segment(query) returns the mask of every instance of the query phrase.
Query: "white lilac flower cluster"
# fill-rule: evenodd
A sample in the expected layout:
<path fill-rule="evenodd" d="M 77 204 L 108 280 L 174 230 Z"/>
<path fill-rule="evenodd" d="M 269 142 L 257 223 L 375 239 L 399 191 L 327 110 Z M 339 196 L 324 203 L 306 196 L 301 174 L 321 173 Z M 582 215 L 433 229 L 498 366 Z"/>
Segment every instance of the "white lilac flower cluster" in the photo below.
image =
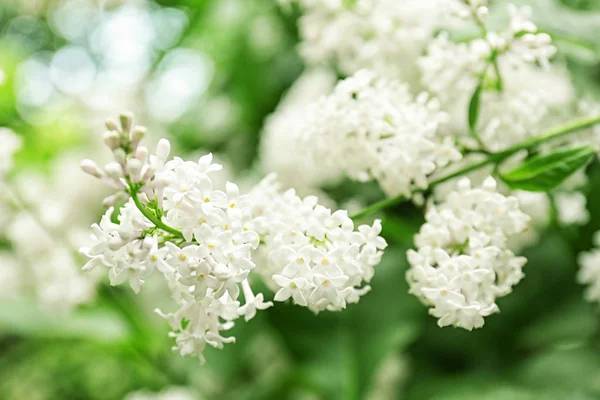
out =
<path fill-rule="evenodd" d="M 531 218 L 519 210 L 518 199 L 497 193 L 495 179 L 487 178 L 481 188 L 471 188 L 470 181 L 465 178 L 458 183 L 458 191 L 451 193 L 443 203 L 431 206 L 426 215 L 426 222 L 415 239 L 416 250 L 409 250 L 408 257 L 411 267 L 407 273 L 411 293 L 415 295 L 426 305 L 430 307 L 430 314 L 438 318 L 438 326 L 452 325 L 469 330 L 483 326 L 485 317 L 500 310 L 495 300 L 510 293 L 512 289 L 523 277 L 522 267 L 526 262 L 525 258 L 516 256 L 507 248 L 507 239 L 525 230 Z"/>
<path fill-rule="evenodd" d="M 264 245 L 260 248 L 266 263 L 258 269 L 276 293 L 275 301 L 284 301 L 291 297 L 295 303 L 307 307 L 316 312 L 324 310 L 336 311 L 345 308 L 348 303 L 357 303 L 360 297 L 371 289 L 367 284 L 374 275 L 374 267 L 378 264 L 387 245 L 384 239 L 379 236 L 382 230 L 381 221 L 376 220 L 372 226 L 362 225 L 355 232 L 353 223 L 345 210 L 332 211 L 318 203 L 317 197 L 311 196 L 302 199 L 291 189 L 282 193 L 274 175 L 269 175 L 251 193 L 255 200 L 254 214 L 263 218 L 265 223 L 260 233 Z"/>
<path fill-rule="evenodd" d="M 585 293 L 587 301 L 600 303 L 600 232 L 597 232 L 594 236 L 593 240 L 595 247 L 589 251 L 581 253 L 578 260 L 580 267 L 578 274 L 578 281 L 582 284 L 589 285 Z"/>
<path fill-rule="evenodd" d="M 347 175 L 360 181 L 376 180 L 387 195 L 394 196 L 399 194 L 410 197 L 414 189 L 424 189 L 428 186 L 427 177 L 437 169 L 460 159 L 462 155 L 455 145 L 454 137 L 443 135 L 443 129 L 448 119 L 448 115 L 440 110 L 440 103 L 423 92 L 414 99 L 406 85 L 379 77 L 368 71 L 360 71 L 353 76 L 339 83 L 332 95 L 316 103 L 315 108 L 320 114 L 311 133 L 316 151 L 315 158 L 327 160 L 342 169 Z"/>
<path fill-rule="evenodd" d="M 115 222 L 112 207 L 107 211 L 99 225 L 94 225 L 94 245 L 81 250 L 90 260 L 83 269 L 89 270 L 101 265 L 108 267 L 111 284 L 117 285 L 127 281 L 135 292 L 139 291 L 146 278 L 155 270 L 161 272 L 167 281 L 179 308 L 175 313 L 161 314 L 170 323 L 181 355 L 197 354 L 201 357 L 205 345 L 220 347 L 235 339 L 223 337 L 220 332 L 231 328 L 235 319 L 242 313 L 251 318 L 256 308 L 267 308 L 270 304 L 261 301 L 262 297 L 253 299 L 248 285 L 245 306 L 241 308 L 238 299 L 241 285 L 247 285 L 247 277 L 254 265 L 250 258 L 252 249 L 258 247 L 259 237 L 252 227 L 251 205 L 247 196 L 241 196 L 236 185 L 228 182 L 226 191 L 213 189 L 211 174 L 222 167 L 212 163 L 212 155 L 203 156 L 198 162 L 184 161 L 179 158 L 167 161 L 171 145 L 164 139 L 159 142 L 155 154 L 151 155 L 139 142 L 145 129 L 132 126 L 132 116 L 123 115 L 120 129 L 115 122 L 109 121 L 105 141 L 114 154 L 116 161 L 108 164 L 103 170 L 87 159 L 81 164 L 84 170 L 118 188 L 131 196 L 121 208 Z M 112 196 L 111 201 L 121 196 Z"/>
<path fill-rule="evenodd" d="M 475 128 L 484 146 L 490 151 L 501 151 L 535 133 L 548 118 L 552 108 L 567 104 L 572 98 L 572 87 L 566 74 L 558 67 L 550 68 L 549 59 L 557 52 L 547 34 L 538 32 L 536 25 L 531 22 L 531 9 L 527 7 L 519 8 L 509 4 L 510 21 L 506 29 L 499 32 L 489 32 L 485 26 L 488 2 L 479 0 L 469 1 L 454 0 L 449 3 L 455 14 L 475 22 L 481 27 L 482 36 L 467 42 L 457 43 L 450 41 L 448 32 L 443 32 L 429 43 L 426 54 L 418 60 L 423 86 L 442 101 L 444 109 L 450 113 L 452 129 L 458 133 L 470 132 L 467 125 L 469 104 L 478 86 L 482 88 L 479 102 L 481 111 Z M 535 64 L 543 66 L 539 69 Z"/>
<path fill-rule="evenodd" d="M 112 150 L 116 160 L 102 169 L 90 160 L 83 160 L 82 169 L 121 190 L 107 199 L 108 205 L 126 197 L 124 205 L 110 207 L 99 224 L 93 225 L 93 245 L 80 250 L 90 259 L 83 269 L 90 270 L 101 265 L 108 268 L 111 284 L 118 285 L 128 281 L 134 292 L 139 292 L 146 279 L 155 271 L 161 272 L 179 309 L 171 313 L 157 312 L 167 320 L 172 327 L 177 349 L 182 355 L 195 354 L 203 360 L 202 352 L 207 345 L 219 348 L 235 339 L 221 334 L 233 327 L 234 320 L 241 316 L 250 321 L 258 312 L 273 305 L 265 301 L 263 293 L 255 295 L 250 285 L 249 275 L 255 268 L 254 256 L 261 241 L 269 254 L 269 264 L 280 276 L 268 276 L 278 283 L 288 279 L 304 289 L 303 295 L 292 295 L 297 303 L 315 310 L 343 308 L 346 303 L 356 302 L 359 295 L 368 289 L 354 289 L 373 275 L 373 267 L 380 259 L 385 242 L 377 236 L 382 227 L 360 227 L 358 232 L 353 232 L 353 223 L 342 210 L 332 214 L 329 210 L 317 205 L 316 198 L 301 201 L 290 194 L 278 198 L 262 190 L 272 180 L 267 180 L 252 196 L 242 195 L 235 184 L 227 182 L 224 191 L 214 188 L 211 176 L 222 167 L 213 163 L 211 154 L 200 158 L 198 162 L 185 161 L 179 158 L 167 161 L 170 150 L 169 142 L 163 139 L 158 143 L 155 154 L 149 155 L 149 151 L 138 143 L 145 129 L 133 126 L 131 115 L 122 115 L 120 128 L 114 121 L 107 121 L 106 145 Z M 315 270 L 310 275 L 298 264 L 288 267 L 290 250 L 307 257 L 305 266 Z M 276 300 L 281 301 L 291 297 L 278 292 Z M 313 265 L 319 254 L 322 269 Z M 242 291 L 245 301 L 243 307 L 238 300 Z"/>
<path fill-rule="evenodd" d="M 344 74 L 351 75 L 364 68 L 371 69 L 384 77 L 414 81 L 417 73 L 414 61 L 418 58 L 435 29 L 439 18 L 436 7 L 440 0 L 358 0 L 354 1 L 340 0 L 295 0 L 303 12 L 299 22 L 301 40 L 299 52 L 310 64 L 320 64 L 333 62 Z M 291 0 L 280 0 L 280 3 L 289 4 Z"/>
<path fill-rule="evenodd" d="M 423 93 L 414 99 L 407 86 L 398 82 L 379 77 L 370 71 L 363 70 L 338 84 L 332 94 L 324 97 L 306 107 L 301 128 L 305 145 L 298 149 L 305 150 L 307 163 L 319 166 L 320 170 L 339 171 L 352 178 L 363 182 L 375 180 L 389 196 L 402 195 L 410 197 L 415 189 L 426 189 L 429 177 L 435 170 L 461 158 L 461 152 L 455 147 L 454 138 L 442 134 L 443 125 L 447 122 L 447 115 L 439 110 L 439 102 Z"/>

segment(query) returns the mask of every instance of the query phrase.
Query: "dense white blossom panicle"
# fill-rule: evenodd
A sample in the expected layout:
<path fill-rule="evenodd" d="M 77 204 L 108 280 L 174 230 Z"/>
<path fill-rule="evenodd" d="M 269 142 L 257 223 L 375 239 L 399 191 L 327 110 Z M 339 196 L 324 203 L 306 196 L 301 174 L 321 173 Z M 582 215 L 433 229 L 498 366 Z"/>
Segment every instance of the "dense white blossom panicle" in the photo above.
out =
<path fill-rule="evenodd" d="M 600 232 L 597 232 L 594 236 L 593 242 L 595 247 L 592 249 L 579 255 L 579 263 L 580 269 L 577 278 L 581 284 L 589 285 L 585 293 L 585 296 L 588 301 L 600 303 Z"/>
<path fill-rule="evenodd" d="M 326 310 L 334 311 L 344 309 L 347 304 L 359 302 L 359 297 L 371 290 L 368 283 L 373 276 L 375 267 L 379 262 L 387 245 L 384 239 L 379 236 L 382 228 L 380 220 L 376 220 L 372 226 L 362 225 L 355 230 L 353 222 L 345 210 L 332 211 L 320 205 L 316 197 L 310 196 L 302 199 L 291 189 L 282 193 L 274 175 L 264 179 L 251 193 L 256 202 L 253 212 L 264 220 L 260 232 L 263 244 L 260 249 L 266 262 L 257 269 L 266 279 L 267 283 L 276 291 L 275 301 L 284 301 L 291 298 L 295 304 L 307 307 L 315 312 Z"/>
<path fill-rule="evenodd" d="M 390 196 L 402 194 L 410 198 L 414 189 L 425 189 L 428 184 L 428 176 L 438 168 L 460 159 L 462 155 L 455 145 L 453 137 L 442 135 L 443 126 L 447 121 L 447 115 L 439 109 L 439 102 L 423 93 L 413 99 L 407 86 L 399 82 L 379 77 L 371 72 L 364 70 L 338 84 L 334 92 L 309 106 L 304 139 L 311 150 L 306 163 L 316 163 L 322 169 L 342 170 L 349 177 L 363 182 L 373 180 L 377 181 L 384 192 Z"/>
<path fill-rule="evenodd" d="M 123 400 L 201 400 L 192 390 L 186 388 L 172 387 L 169 388 L 165 389 L 160 392 L 156 393 L 145 391 L 139 391 L 128 394 Z"/>
<path fill-rule="evenodd" d="M 426 221 L 415 238 L 416 250 L 409 250 L 408 259 L 411 267 L 407 273 L 411 293 L 418 297 L 424 304 L 430 307 L 430 314 L 438 318 L 438 326 L 452 325 L 469 330 L 483 326 L 485 317 L 500 310 L 495 300 L 510 293 L 523 276 L 522 268 L 526 261 L 524 257 L 517 257 L 507 248 L 507 238 L 526 230 L 530 218 L 519 209 L 518 200 L 514 197 L 506 197 L 496 191 L 496 182 L 491 178 L 486 179 L 481 188 L 471 188 L 470 181 L 465 178 L 458 183 L 458 191 L 453 193 L 441 204 L 431 206 L 426 215 Z"/>
<path fill-rule="evenodd" d="M 297 0 L 303 13 L 299 21 L 301 41 L 299 50 L 301 55 L 311 64 L 334 63 L 345 75 L 351 75 L 365 67 L 387 77 L 411 82 L 416 80 L 417 73 L 414 62 L 419 56 L 436 27 L 440 16 L 437 11 L 440 0 L 358 0 L 354 1 L 338 0 Z M 291 3 L 287 0 L 282 3 Z"/>
<path fill-rule="evenodd" d="M 550 111 L 543 96 L 543 90 L 524 91 L 510 85 L 502 92 L 488 91 L 482 94 L 480 120 L 478 124 L 479 137 L 489 151 L 501 151 L 534 135 L 538 134 Z"/>
<path fill-rule="evenodd" d="M 450 40 L 448 33 L 443 31 L 428 44 L 426 52 L 418 61 L 422 84 L 427 90 L 440 99 L 444 110 L 449 113 L 451 131 L 457 134 L 467 147 L 473 147 L 468 116 L 470 103 L 479 86 L 480 90 L 477 124 L 474 128 L 480 143 L 474 143 L 492 151 L 501 151 L 534 135 L 551 122 L 558 110 L 568 107 L 573 98 L 573 88 L 567 73 L 559 67 L 550 67 L 549 60 L 557 51 L 547 34 L 538 32 L 536 25 L 531 20 L 531 9 L 527 7 L 519 8 L 509 4 L 509 20 L 505 30 L 493 32 L 484 27 L 487 13 L 487 2 L 478 0 L 452 0 L 447 3 L 455 14 L 474 21 L 481 29 L 481 36 L 467 42 L 455 43 Z"/>
<path fill-rule="evenodd" d="M 22 145 L 22 141 L 20 137 L 15 133 L 11 130 L 7 128 L 0 128 L 0 142 L 3 146 L 0 146 L 0 178 L 2 178 L 6 172 L 12 169 L 13 165 L 13 154 L 20 149 Z"/>
<path fill-rule="evenodd" d="M 454 43 L 449 40 L 447 35 L 442 33 L 429 44 L 428 51 L 419 61 L 424 86 L 442 102 L 443 108 L 449 113 L 451 130 L 457 134 L 461 140 L 469 140 L 468 112 L 470 101 L 479 83 L 480 76 L 485 75 L 484 88 L 480 96 L 479 116 L 476 129 L 483 145 L 490 151 L 501 151 L 534 135 L 539 134 L 540 129 L 557 122 L 556 111 L 570 107 L 574 97 L 573 88 L 568 75 L 565 70 L 559 67 L 554 67 L 544 70 L 523 62 L 516 66 L 514 61 L 501 56 L 496 60 L 502 81 L 502 91 L 494 88 L 498 78 L 489 65 L 489 48 L 484 40 L 480 39 L 465 43 Z"/>
<path fill-rule="evenodd" d="M 305 136 L 312 123 L 310 103 L 317 101 L 320 97 L 330 94 L 335 85 L 336 77 L 332 71 L 315 68 L 303 73 L 295 82 L 278 106 L 275 112 L 266 119 L 261 138 L 259 151 L 261 169 L 267 173 L 276 173 L 281 183 L 286 187 L 292 187 L 302 192 L 312 192 L 323 185 L 334 182 L 344 174 L 339 169 L 333 168 L 324 169 L 319 163 L 308 161 L 307 156 L 311 150 L 311 142 L 305 140 Z"/>
<path fill-rule="evenodd" d="M 442 32 L 428 43 L 426 53 L 417 61 L 421 74 L 421 79 L 424 87 L 440 99 L 444 104 L 454 100 L 456 96 L 461 97 L 472 94 L 478 83 L 478 77 L 486 71 L 489 54 L 489 49 L 483 40 L 476 40 L 466 43 L 455 43 L 450 40 L 447 32 Z"/>
<path fill-rule="evenodd" d="M 108 268 L 111 284 L 118 285 L 127 282 L 135 292 L 139 292 L 148 276 L 156 270 L 163 275 L 179 308 L 173 313 L 158 312 L 167 320 L 173 329 L 172 336 L 176 337 L 176 348 L 183 355 L 194 354 L 203 359 L 202 353 L 207 344 L 218 348 L 236 339 L 222 336 L 221 332 L 231 328 L 235 319 L 242 315 L 248 320 L 259 310 L 269 307 L 262 294 L 254 296 L 247 280 L 250 272 L 255 266 L 250 253 L 259 246 L 259 237 L 253 226 L 258 222 L 251 215 L 253 203 L 249 196 L 240 194 L 239 187 L 227 181 L 224 190 L 213 187 L 211 175 L 221 170 L 221 166 L 212 162 L 212 155 L 203 156 L 197 162 L 185 161 L 177 157 L 167 162 L 170 149 L 169 142 L 163 139 L 158 143 L 155 154 L 149 155 L 147 149 L 138 145 L 139 141 L 131 132 L 144 132 L 144 128 L 131 128 L 131 117 L 125 115 L 121 123 L 122 127 L 107 135 L 111 139 L 106 142 L 113 151 L 116 161 L 102 170 L 90 161 L 84 161 L 82 168 L 87 172 L 122 190 L 106 202 L 130 195 L 126 203 L 118 209 L 111 207 L 99 223 L 93 225 L 93 244 L 80 250 L 90 259 L 83 269 L 90 270 L 101 265 Z M 245 305 L 239 306 L 240 285 L 244 293 Z M 114 137 L 118 146 L 111 146 Z M 115 125 L 109 121 L 108 126 Z"/>
<path fill-rule="evenodd" d="M 453 14 L 463 19 L 472 20 L 480 26 L 483 37 L 472 41 L 474 51 L 489 60 L 498 57 L 509 59 L 516 67 L 522 63 L 539 64 L 544 68 L 548 67 L 550 59 L 556 54 L 557 50 L 548 34 L 539 32 L 537 26 L 532 21 L 532 10 L 530 6 L 520 7 L 508 3 L 508 22 L 506 28 L 501 31 L 490 31 L 484 26 L 488 11 L 486 0 L 450 0 L 447 4 Z"/>

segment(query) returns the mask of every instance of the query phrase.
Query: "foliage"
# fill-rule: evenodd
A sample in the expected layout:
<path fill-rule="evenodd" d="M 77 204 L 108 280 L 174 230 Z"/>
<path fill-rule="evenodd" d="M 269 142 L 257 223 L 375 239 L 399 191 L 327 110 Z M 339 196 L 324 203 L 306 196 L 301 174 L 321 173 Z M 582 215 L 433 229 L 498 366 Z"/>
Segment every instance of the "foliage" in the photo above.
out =
<path fill-rule="evenodd" d="M 164 323 L 144 302 L 144 296 L 164 298 L 163 290 L 148 283 L 148 293 L 132 298 L 124 288 L 112 288 L 103 280 L 94 301 L 67 314 L 55 314 L 31 301 L 0 301 L 0 399 L 13 400 L 29 399 L 118 400 L 140 388 L 156 392 L 171 386 L 189 386 L 205 399 L 333 399 L 376 399 L 375 387 L 389 387 L 389 399 L 424 400 L 592 400 L 600 397 L 600 323 L 597 307 L 584 301 L 584 287 L 576 283 L 577 254 L 592 247 L 591 235 L 600 228 L 600 167 L 587 146 L 533 156 L 501 177 L 510 188 L 549 192 L 586 165 L 590 178 L 585 188 L 591 218 L 587 225 L 565 227 L 552 221 L 536 246 L 526 249 L 526 277 L 508 297 L 498 301 L 503 313 L 489 317 L 484 329 L 469 332 L 454 328 L 440 329 L 415 297 L 410 295 L 405 276 L 408 267 L 405 254 L 422 222 L 422 207 L 417 201 L 389 207 L 382 213 L 383 235 L 390 245 L 371 283 L 372 291 L 347 311 L 316 314 L 288 303 L 264 311 L 247 324 L 237 324 L 232 332 L 238 342 L 221 350 L 207 349 L 207 364 L 171 353 Z M 188 25 L 173 47 L 191 49 L 209 56 L 214 73 L 207 88 L 179 118 L 167 122 L 151 120 L 150 128 L 169 132 L 175 146 L 183 152 L 212 151 L 237 172 L 253 175 L 264 121 L 304 68 L 298 53 L 297 13 L 285 13 L 271 0 L 157 0 L 146 5 L 151 9 L 174 8 L 187 14 Z M 58 98 L 57 103 L 69 102 L 69 107 L 54 109 L 48 105 L 29 113 L 17 99 L 15 86 L 25 61 L 35 55 L 48 58 L 68 41 L 58 33 L 49 15 L 54 2 L 30 2 L 42 5 L 28 7 L 29 2 L 10 1 L 0 6 L 0 67 L 6 72 L 6 83 L 0 86 L 0 126 L 8 126 L 22 136 L 24 147 L 15 157 L 15 171 L 49 174 L 54 161 L 67 152 L 81 152 L 98 146 L 86 122 L 111 113 L 86 108 L 81 99 Z M 539 24 L 558 37 L 558 46 L 581 91 L 600 99 L 600 28 L 589 21 L 600 16 L 600 6 L 593 0 L 528 1 L 541 11 Z M 335 201 L 351 196 L 368 205 L 383 197 L 376 185 L 344 181 L 330 184 L 324 191 Z M 468 103 L 467 126 L 476 138 L 483 91 L 481 81 Z M 167 50 L 153 51 L 153 63 L 144 83 L 159 75 Z M 210 121 L 217 113 L 223 113 L 225 121 Z M 10 243 L 0 242 L 1 249 L 9 249 Z"/>

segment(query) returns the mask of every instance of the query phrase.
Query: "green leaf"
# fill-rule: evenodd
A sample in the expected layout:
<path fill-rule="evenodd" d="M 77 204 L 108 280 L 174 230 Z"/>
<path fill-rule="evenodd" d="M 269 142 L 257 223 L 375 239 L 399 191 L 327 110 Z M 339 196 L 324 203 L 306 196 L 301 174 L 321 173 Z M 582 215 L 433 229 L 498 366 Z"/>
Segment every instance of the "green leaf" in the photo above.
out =
<path fill-rule="evenodd" d="M 524 163 L 520 166 L 507 173 L 501 174 L 501 177 L 510 188 L 538 192 L 547 192 L 557 187 L 565 180 L 579 169 L 585 166 L 596 153 L 596 149 L 590 146 L 586 146 L 576 148 L 561 150 L 548 154 L 540 155 L 532 158 Z"/>
<path fill-rule="evenodd" d="M 470 100 L 469 106 L 468 121 L 469 127 L 471 132 L 476 132 L 476 126 L 478 121 L 479 115 L 480 98 L 481 96 L 482 86 L 481 81 L 476 88 Z"/>

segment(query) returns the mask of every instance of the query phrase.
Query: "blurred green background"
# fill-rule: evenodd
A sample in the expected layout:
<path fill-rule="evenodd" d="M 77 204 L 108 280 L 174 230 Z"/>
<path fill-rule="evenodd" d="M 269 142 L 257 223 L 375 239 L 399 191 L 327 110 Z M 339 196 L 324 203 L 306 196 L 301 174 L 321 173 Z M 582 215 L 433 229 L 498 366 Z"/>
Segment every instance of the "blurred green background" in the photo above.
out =
<path fill-rule="evenodd" d="M 600 226 L 600 167 L 592 165 L 587 193 L 592 222 L 581 228 L 551 227 L 537 246 L 527 250 L 526 277 L 511 295 L 498 302 L 503 313 L 489 317 L 484 328 L 473 332 L 450 328 L 440 329 L 417 299 L 407 294 L 405 253 L 422 220 L 422 212 L 409 205 L 393 209 L 384 216 L 384 234 L 390 245 L 373 281 L 371 293 L 344 312 L 314 315 L 305 309 L 282 303 L 261 313 L 249 323 L 238 322 L 232 333 L 238 341 L 222 350 L 207 350 L 207 364 L 171 353 L 167 325 L 152 311 L 165 295 L 152 281 L 138 297 L 125 287 L 112 288 L 102 279 L 94 299 L 68 313 L 42 307 L 28 297 L 0 299 L 0 400 L 117 400 L 136 390 L 155 392 L 174 386 L 189 387 L 199 399 L 430 399 L 441 400 L 600 399 L 600 317 L 596 308 L 583 300 L 583 287 L 575 283 L 577 253 L 591 248 L 591 236 Z M 57 175 L 55 165 L 66 153 L 88 156 L 97 150 L 103 119 L 130 108 L 155 136 L 167 135 L 181 154 L 211 151 L 239 174 L 254 170 L 262 123 L 305 67 L 297 54 L 297 12 L 285 13 L 271 0 L 164 0 L 160 1 L 90 0 L 0 0 L 0 124 L 22 135 L 25 147 L 17 154 L 13 177 L 34 172 L 51 182 L 67 180 L 76 186 L 83 175 Z M 519 1 L 536 7 L 541 26 L 563 33 L 564 40 L 558 43 L 580 89 L 598 98 L 600 78 L 600 2 L 595 0 Z M 370 186 L 347 183 L 328 192 L 339 200 L 349 194 L 366 201 L 381 195 Z M 102 213 L 99 203 L 84 203 L 93 218 L 77 220 L 83 229 Z M 10 252 L 12 242 L 2 239 L 0 246 Z M 68 194 L 57 192 L 58 203 Z"/>

